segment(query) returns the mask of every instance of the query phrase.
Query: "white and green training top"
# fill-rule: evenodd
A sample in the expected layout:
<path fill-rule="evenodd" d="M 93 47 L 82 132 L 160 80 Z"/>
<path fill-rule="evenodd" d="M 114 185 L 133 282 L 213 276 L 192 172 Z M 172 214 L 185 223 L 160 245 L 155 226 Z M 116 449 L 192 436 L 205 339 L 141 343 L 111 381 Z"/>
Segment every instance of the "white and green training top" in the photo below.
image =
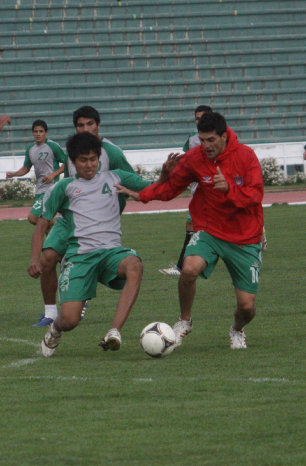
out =
<path fill-rule="evenodd" d="M 108 249 L 121 246 L 120 204 L 114 184 L 120 184 L 138 192 L 148 186 L 151 182 L 142 180 L 138 175 L 118 169 L 113 171 L 104 171 L 97 173 L 93 179 L 89 180 L 77 177 L 62 179 L 45 194 L 42 217 L 50 221 L 59 211 L 67 221 L 67 227 L 70 232 L 68 240 L 68 246 L 65 257 L 75 254 L 84 254 L 101 249 Z"/>
<path fill-rule="evenodd" d="M 192 132 L 188 137 L 188 138 L 183 147 L 183 151 L 186 152 L 191 149 L 201 144 L 199 137 L 198 132 Z"/>
<path fill-rule="evenodd" d="M 134 172 L 133 168 L 131 167 L 121 149 L 106 138 L 102 138 L 102 145 L 101 154 L 99 160 L 99 171 L 113 170 L 117 169 L 121 169 L 130 172 Z M 65 177 L 72 177 L 76 175 L 76 171 L 75 166 L 71 161 L 68 156 L 65 165 Z"/>
<path fill-rule="evenodd" d="M 36 190 L 35 194 L 41 194 L 45 192 L 49 189 L 51 184 L 42 181 L 45 176 L 50 174 L 57 170 L 59 167 L 60 162 L 64 163 L 66 159 L 66 155 L 59 145 L 59 144 L 54 141 L 47 139 L 44 144 L 38 145 L 35 143 L 30 144 L 26 150 L 24 164 L 30 170 L 33 165 L 36 178 Z M 54 184 L 60 177 L 56 177 L 53 181 Z"/>

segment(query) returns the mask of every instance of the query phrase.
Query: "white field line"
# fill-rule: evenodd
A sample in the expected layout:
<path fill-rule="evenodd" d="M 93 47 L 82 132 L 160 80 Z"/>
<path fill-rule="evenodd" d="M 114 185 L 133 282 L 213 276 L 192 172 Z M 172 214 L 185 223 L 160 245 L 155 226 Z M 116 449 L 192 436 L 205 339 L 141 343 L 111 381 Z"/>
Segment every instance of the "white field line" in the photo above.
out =
<path fill-rule="evenodd" d="M 261 378 L 249 378 L 248 380 L 255 383 L 268 383 L 272 382 L 277 383 L 289 383 L 290 381 L 289 379 L 283 378 L 274 378 L 265 377 Z"/>
<path fill-rule="evenodd" d="M 39 356 L 41 357 L 30 358 L 26 358 L 15 361 L 9 364 L 0 366 L 3 369 L 11 368 L 16 367 L 14 368 L 22 367 L 27 365 L 32 364 L 42 359 L 42 355 Z M 0 341 L 3 341 L 33 346 L 38 349 L 37 353 L 40 354 L 40 350 L 37 348 L 40 348 L 40 344 L 30 341 L 22 339 L 8 338 L 4 337 L 0 337 Z"/>
<path fill-rule="evenodd" d="M 6 379 L 13 380 L 17 379 L 20 380 L 47 380 L 68 381 L 77 381 L 75 382 L 83 381 L 87 382 L 89 380 L 95 380 L 95 378 L 82 377 L 74 376 L 0 376 L 0 380 Z"/>

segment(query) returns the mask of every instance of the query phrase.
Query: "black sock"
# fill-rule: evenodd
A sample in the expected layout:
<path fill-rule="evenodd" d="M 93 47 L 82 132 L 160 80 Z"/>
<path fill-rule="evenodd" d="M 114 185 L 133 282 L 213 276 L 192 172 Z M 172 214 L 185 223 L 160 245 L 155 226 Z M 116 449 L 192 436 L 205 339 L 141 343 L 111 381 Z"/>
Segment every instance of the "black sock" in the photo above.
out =
<path fill-rule="evenodd" d="M 186 234 L 184 244 L 180 254 L 179 259 L 177 263 L 177 267 L 180 271 L 181 270 L 183 263 L 185 251 L 188 244 L 194 232 L 190 231 L 187 231 Z"/>

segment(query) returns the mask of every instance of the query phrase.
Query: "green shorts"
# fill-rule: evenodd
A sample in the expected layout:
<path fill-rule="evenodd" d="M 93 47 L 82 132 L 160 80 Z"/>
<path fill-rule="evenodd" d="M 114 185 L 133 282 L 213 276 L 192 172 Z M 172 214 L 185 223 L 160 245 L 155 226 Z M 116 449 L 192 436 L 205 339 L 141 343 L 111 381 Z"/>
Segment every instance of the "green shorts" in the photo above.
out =
<path fill-rule="evenodd" d="M 240 290 L 255 294 L 258 288 L 259 274 L 262 262 L 261 255 L 261 244 L 238 245 L 219 239 L 203 231 L 197 231 L 192 237 L 186 249 L 184 257 L 191 255 L 197 255 L 201 257 L 206 261 L 207 265 L 203 272 L 199 275 L 207 279 L 213 271 L 218 261 L 219 257 L 223 260 L 231 276 L 234 287 Z"/>
<path fill-rule="evenodd" d="M 120 279 L 117 274 L 120 262 L 126 257 L 131 255 L 139 257 L 135 251 L 131 249 L 120 247 L 109 249 L 102 249 L 86 254 L 75 254 L 63 260 L 61 273 L 59 279 L 59 293 L 60 303 L 75 301 L 81 301 L 96 297 L 97 282 L 99 282 L 110 288 L 118 290 L 122 289 L 125 283 L 125 279 Z"/>
<path fill-rule="evenodd" d="M 34 199 L 34 203 L 31 209 L 30 213 L 35 216 L 39 218 L 41 216 L 42 212 L 43 203 L 43 199 L 45 195 L 45 193 L 43 193 L 35 195 Z"/>
<path fill-rule="evenodd" d="M 43 249 L 51 248 L 57 252 L 60 256 L 64 256 L 66 252 L 67 248 L 69 233 L 67 226 L 67 221 L 62 217 L 58 217 L 54 225 L 46 238 L 43 245 Z"/>

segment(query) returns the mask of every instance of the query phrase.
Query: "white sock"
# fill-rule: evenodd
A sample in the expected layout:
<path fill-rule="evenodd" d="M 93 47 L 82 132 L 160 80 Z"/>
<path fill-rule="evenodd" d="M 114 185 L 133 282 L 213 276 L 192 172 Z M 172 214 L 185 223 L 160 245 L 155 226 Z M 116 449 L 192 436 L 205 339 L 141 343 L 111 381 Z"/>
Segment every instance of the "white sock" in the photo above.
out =
<path fill-rule="evenodd" d="M 58 314 L 57 309 L 57 305 L 55 304 L 53 305 L 45 305 L 45 317 L 50 318 L 54 320 L 57 316 Z"/>

